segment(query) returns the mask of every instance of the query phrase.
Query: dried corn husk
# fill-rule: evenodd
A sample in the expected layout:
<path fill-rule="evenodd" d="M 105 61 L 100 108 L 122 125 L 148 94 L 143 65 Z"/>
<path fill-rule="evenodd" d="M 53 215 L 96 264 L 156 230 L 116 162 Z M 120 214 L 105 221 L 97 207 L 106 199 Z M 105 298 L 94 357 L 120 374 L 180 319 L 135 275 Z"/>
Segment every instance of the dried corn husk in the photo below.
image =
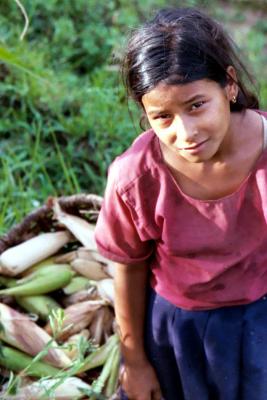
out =
<path fill-rule="evenodd" d="M 70 231 L 85 247 L 93 250 L 97 250 L 97 248 L 94 237 L 94 233 L 95 225 L 89 223 L 85 220 L 81 218 L 67 213 L 62 210 L 57 200 L 53 198 L 53 204 L 54 218 L 56 219 Z"/>
<path fill-rule="evenodd" d="M 88 329 L 84 329 L 80 331 L 80 332 L 69 337 L 67 341 L 65 341 L 64 345 L 65 349 L 66 347 L 65 352 L 70 359 L 74 360 L 77 356 L 79 352 L 78 350 L 78 346 L 80 345 L 81 340 L 86 340 L 87 342 L 90 336 L 90 333 Z"/>
<path fill-rule="evenodd" d="M 103 256 L 97 251 L 90 250 L 83 247 L 81 247 L 76 250 L 77 255 L 76 259 L 77 258 L 92 260 L 93 260 L 97 261 L 101 263 L 105 266 L 104 269 L 106 273 L 112 277 L 114 277 L 115 268 L 115 264 L 113 261 L 109 260 Z"/>
<path fill-rule="evenodd" d="M 114 306 L 114 300 L 115 296 L 114 289 L 114 280 L 112 279 L 104 279 L 97 282 L 96 283 L 98 292 L 101 298 L 105 299 L 107 302 L 113 306 Z"/>
<path fill-rule="evenodd" d="M 71 295 L 66 296 L 63 300 L 62 298 L 62 302 L 65 307 L 81 302 L 89 300 L 101 300 L 101 298 L 98 293 L 97 291 L 97 287 L 96 286 L 92 286 L 88 289 L 82 290 L 75 293 Z"/>
<path fill-rule="evenodd" d="M 28 354 L 34 356 L 41 352 L 48 343 L 50 343 L 48 351 L 43 360 L 57 367 L 69 367 L 72 361 L 65 355 L 64 351 L 58 348 L 58 345 L 47 332 L 32 321 L 29 317 L 18 312 L 12 308 L 0 302 L 0 322 L 3 328 L 0 332 L 0 338 L 7 343 Z"/>
<path fill-rule="evenodd" d="M 71 306 L 50 315 L 49 319 L 53 332 L 62 345 L 61 352 L 64 348 L 65 356 L 72 360 L 72 368 L 62 373 L 62 379 L 66 381 L 66 376 L 77 373 L 77 361 L 81 362 L 84 350 L 88 355 L 89 347 L 84 341 L 88 341 L 95 347 L 96 343 L 100 343 L 100 347 L 86 357 L 82 367 L 78 372 L 79 376 L 87 380 L 97 376 L 100 367 L 104 366 L 97 383 L 93 384 L 95 390 L 110 399 L 118 387 L 118 366 L 120 357 L 118 336 L 113 334 L 114 330 L 114 312 L 109 305 L 113 305 L 114 293 L 112 278 L 114 274 L 114 263 L 108 260 L 97 252 L 94 236 L 94 225 L 88 224 L 86 220 L 69 214 L 53 203 L 55 215 L 61 225 L 67 226 L 73 242 L 73 235 L 80 241 L 83 247 L 66 253 L 70 246 L 66 246 L 60 254 L 53 253 L 53 259 L 46 259 L 28 268 L 21 274 L 24 278 L 7 282 L 2 282 L 2 284 L 12 290 L 21 285 L 33 283 L 43 269 L 47 272 L 39 288 L 44 289 L 46 280 L 51 291 L 55 290 L 49 282 L 57 279 L 59 265 L 53 264 L 69 264 L 74 262 L 74 268 L 69 265 L 67 269 L 71 272 L 71 278 L 65 284 L 51 294 L 59 303 L 61 307 Z M 18 392 L 18 396 L 10 398 L 25 400 L 39 399 L 45 392 L 38 393 L 40 381 L 34 386 L 24 382 L 24 388 Z M 56 395 L 65 397 L 56 397 L 54 393 L 43 397 L 45 399 L 76 399 L 75 394 L 71 393 L 68 387 L 66 398 L 61 386 Z M 73 202 L 67 204 L 63 201 L 59 204 L 66 209 L 72 210 L 76 214 L 75 207 Z M 77 290 L 85 284 L 85 278 L 89 272 L 89 289 Z M 87 216 L 91 211 L 78 204 L 80 216 L 84 210 Z M 102 303 L 93 307 L 84 304 L 93 301 Z M 88 395 L 88 400 L 96 400 L 98 395 Z M 51 214 L 51 208 L 48 204 L 50 215 L 43 223 L 49 222 Z M 20 297 L 9 296 L 14 300 L 20 302 Z M 99 368 L 89 373 L 85 371 L 95 367 Z M 16 329 L 19 333 L 21 329 L 20 324 Z M 31 312 L 36 312 L 33 308 L 27 308 Z M 25 230 L 25 237 L 28 237 L 28 231 Z M 51 328 L 47 326 L 47 330 L 51 333 Z M 77 246 L 77 241 L 70 247 Z M 54 265 L 50 270 L 45 268 Z M 81 307 L 76 303 L 81 302 Z M 48 364 L 49 368 L 55 368 Z M 27 356 L 31 360 L 31 356 Z"/>
<path fill-rule="evenodd" d="M 114 314 L 110 309 L 108 306 L 103 306 L 105 307 L 102 307 L 94 313 L 93 319 L 89 326 L 90 334 L 91 337 L 95 343 L 99 345 L 103 343 L 113 332 L 112 328 L 112 324 L 114 319 Z"/>
<path fill-rule="evenodd" d="M 70 263 L 72 268 L 77 272 L 83 276 L 89 278 L 87 279 L 96 280 L 106 279 L 110 277 L 109 276 L 105 271 L 104 266 L 100 263 L 96 261 L 92 260 L 87 260 L 79 258 L 77 258 Z"/>
<path fill-rule="evenodd" d="M 106 303 L 104 300 L 89 300 L 91 301 L 86 301 L 75 304 L 68 307 L 64 310 L 65 315 L 63 323 L 62 330 L 58 335 L 58 339 L 62 340 L 66 340 L 70 336 L 78 332 L 87 327 L 93 318 L 95 311 Z M 44 330 L 50 333 L 51 331 L 51 327 L 49 323 Z"/>

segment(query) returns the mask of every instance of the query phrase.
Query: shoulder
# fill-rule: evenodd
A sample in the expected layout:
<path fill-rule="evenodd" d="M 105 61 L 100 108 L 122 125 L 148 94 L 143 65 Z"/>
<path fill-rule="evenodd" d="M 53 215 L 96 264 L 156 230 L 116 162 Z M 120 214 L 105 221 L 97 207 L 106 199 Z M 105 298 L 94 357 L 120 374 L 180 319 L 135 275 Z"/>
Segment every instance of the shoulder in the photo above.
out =
<path fill-rule="evenodd" d="M 135 182 L 143 177 L 147 174 L 151 173 L 158 161 L 160 161 L 160 153 L 157 145 L 156 136 L 153 130 L 149 130 L 139 135 L 128 149 L 113 161 L 109 168 L 108 179 L 115 185 L 117 190 L 121 193 L 130 188 Z"/>
<path fill-rule="evenodd" d="M 261 115 L 266 119 L 267 119 L 267 111 L 266 111 L 255 109 L 254 111 Z"/>

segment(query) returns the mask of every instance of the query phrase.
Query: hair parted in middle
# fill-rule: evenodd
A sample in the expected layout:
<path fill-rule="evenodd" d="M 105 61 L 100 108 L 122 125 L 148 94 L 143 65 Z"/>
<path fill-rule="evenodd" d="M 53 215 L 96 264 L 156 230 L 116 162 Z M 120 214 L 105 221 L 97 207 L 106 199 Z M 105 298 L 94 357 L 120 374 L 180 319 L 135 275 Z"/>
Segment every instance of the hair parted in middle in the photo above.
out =
<path fill-rule="evenodd" d="M 154 88 L 158 83 L 163 82 L 170 85 L 175 84 L 183 84 L 202 79 L 209 79 L 216 82 L 223 88 L 231 78 L 228 74 L 227 69 L 230 65 L 235 69 L 237 77 L 236 83 L 239 89 L 236 102 L 231 102 L 231 111 L 238 111 L 248 108 L 258 108 L 259 104 L 257 97 L 249 90 L 244 82 L 244 78 L 253 86 L 253 79 L 237 55 L 234 42 L 217 22 L 196 8 L 167 8 L 159 11 L 153 19 L 134 31 L 129 40 L 122 66 L 123 79 L 129 96 L 142 106 L 142 96 Z"/>

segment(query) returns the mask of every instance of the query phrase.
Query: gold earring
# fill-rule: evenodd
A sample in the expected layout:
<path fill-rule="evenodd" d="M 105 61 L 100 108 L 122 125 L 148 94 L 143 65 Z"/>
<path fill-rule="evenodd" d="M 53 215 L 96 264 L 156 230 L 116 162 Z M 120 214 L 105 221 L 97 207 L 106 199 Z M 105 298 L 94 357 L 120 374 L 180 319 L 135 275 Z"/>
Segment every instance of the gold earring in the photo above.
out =
<path fill-rule="evenodd" d="M 231 103 L 236 103 L 237 99 L 236 100 L 236 96 L 233 96 L 231 101 L 233 102 Z"/>

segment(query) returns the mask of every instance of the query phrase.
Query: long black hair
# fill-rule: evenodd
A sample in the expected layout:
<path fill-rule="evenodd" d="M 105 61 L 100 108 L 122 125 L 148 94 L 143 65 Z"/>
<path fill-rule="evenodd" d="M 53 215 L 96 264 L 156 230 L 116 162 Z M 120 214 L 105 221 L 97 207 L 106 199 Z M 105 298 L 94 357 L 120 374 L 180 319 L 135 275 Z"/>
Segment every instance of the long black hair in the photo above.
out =
<path fill-rule="evenodd" d="M 236 103 L 231 103 L 231 111 L 239 111 L 248 108 L 259 108 L 259 102 L 257 96 L 248 88 L 248 84 L 254 85 L 254 80 L 238 56 L 236 46 L 232 40 L 219 24 L 199 10 L 194 8 L 169 8 L 160 10 L 153 19 L 134 31 L 129 39 L 122 65 L 123 79 L 129 96 L 142 106 L 142 96 L 152 89 L 160 82 L 171 84 L 183 84 L 202 79 L 209 79 L 218 83 L 221 87 L 225 87 L 229 79 L 227 67 L 231 66 L 235 68 L 239 90 Z"/>

